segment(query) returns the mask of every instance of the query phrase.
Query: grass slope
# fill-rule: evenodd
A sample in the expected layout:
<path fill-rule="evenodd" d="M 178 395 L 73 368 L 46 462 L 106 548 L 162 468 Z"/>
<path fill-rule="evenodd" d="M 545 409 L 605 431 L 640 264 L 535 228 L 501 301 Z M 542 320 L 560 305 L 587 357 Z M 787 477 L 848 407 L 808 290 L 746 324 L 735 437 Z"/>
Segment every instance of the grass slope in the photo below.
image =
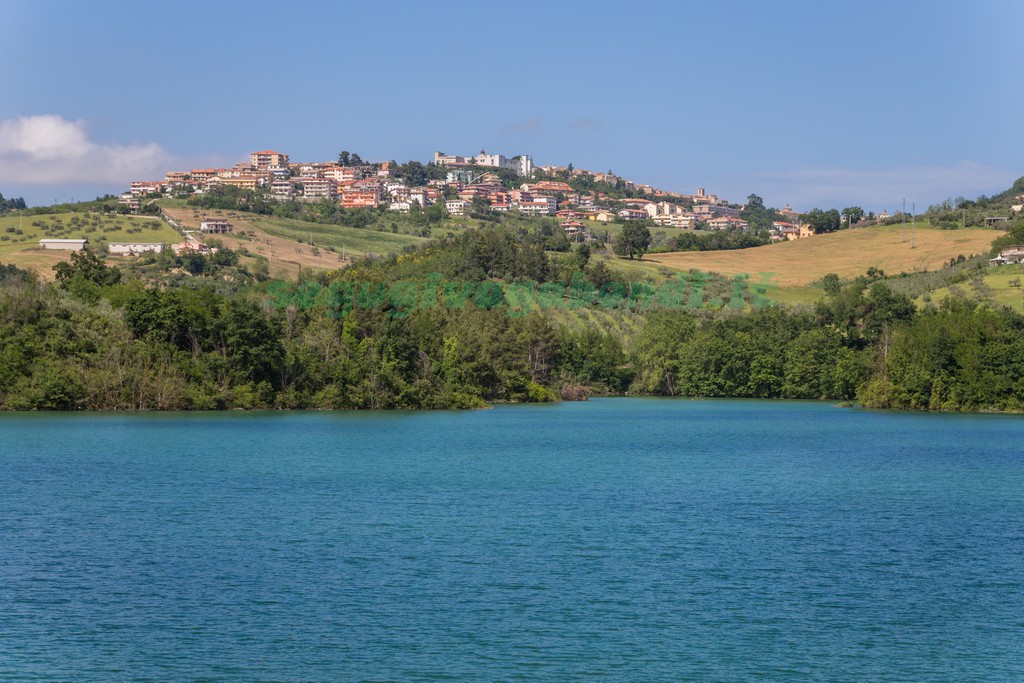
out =
<path fill-rule="evenodd" d="M 1014 282 L 1019 284 L 1024 283 L 1024 265 L 1007 265 L 988 269 L 979 278 L 984 284 L 979 288 L 972 279 L 954 286 L 937 289 L 928 295 L 931 302 L 936 305 L 950 296 L 958 295 L 996 305 L 1006 305 L 1024 314 L 1024 286 L 1014 286 Z M 918 305 L 923 305 L 926 297 L 918 297 Z"/>
<path fill-rule="evenodd" d="M 617 338 L 626 349 L 630 348 L 634 339 L 643 327 L 644 314 L 624 309 L 605 310 L 598 308 L 589 307 L 576 309 L 560 308 L 549 308 L 543 310 L 545 317 L 554 324 L 576 332 L 581 332 L 587 329 L 596 329 Z"/>
<path fill-rule="evenodd" d="M 175 243 L 182 241 L 182 235 L 162 220 L 150 217 L 68 212 L 64 213 L 33 215 L 7 215 L 0 218 L 0 262 L 11 263 L 22 268 L 35 270 L 43 279 L 53 279 L 52 266 L 68 258 L 69 252 L 39 249 L 39 240 L 46 238 L 73 239 L 88 239 L 92 245 L 104 240 L 108 243 L 122 241 L 140 242 Z M 76 226 L 71 223 L 73 217 L 77 222 Z M 22 231 L 20 235 L 10 231 Z"/>
<path fill-rule="evenodd" d="M 269 259 L 271 277 L 294 277 L 301 268 L 328 270 L 336 269 L 350 258 L 373 254 L 382 255 L 400 251 L 407 246 L 425 243 L 428 238 L 341 226 L 312 223 L 299 220 L 256 215 L 243 212 L 218 210 L 198 210 L 181 202 L 161 202 L 162 210 L 185 230 L 197 230 L 204 217 L 228 219 L 233 225 L 233 233 L 214 238 L 233 249 L 245 248 L 252 253 Z"/>
<path fill-rule="evenodd" d="M 806 287 L 832 271 L 845 280 L 863 274 L 872 266 L 889 274 L 933 270 L 959 255 L 967 256 L 988 251 L 991 241 L 1001 233 L 990 229 L 941 230 L 919 225 L 914 232 L 914 248 L 911 247 L 909 226 L 905 242 L 899 225 L 846 230 L 805 239 L 740 250 L 701 252 L 683 252 L 648 254 L 643 259 L 651 264 L 680 270 L 696 269 L 730 275 L 746 272 L 756 279 L 763 273 L 773 273 L 781 288 Z"/>

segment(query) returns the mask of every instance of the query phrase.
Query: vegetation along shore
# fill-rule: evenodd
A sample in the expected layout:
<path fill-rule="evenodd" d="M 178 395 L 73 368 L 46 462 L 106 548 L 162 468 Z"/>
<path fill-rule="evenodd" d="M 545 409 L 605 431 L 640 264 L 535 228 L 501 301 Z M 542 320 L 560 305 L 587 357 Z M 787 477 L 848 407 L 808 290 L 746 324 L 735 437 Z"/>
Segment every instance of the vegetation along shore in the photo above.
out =
<path fill-rule="evenodd" d="M 827 223 L 807 240 L 772 240 L 770 224 L 780 217 L 753 196 L 736 211 L 761 226 L 710 231 L 664 228 L 646 219 L 618 218 L 581 236 L 552 217 L 497 212 L 479 201 L 464 215 L 421 209 L 393 216 L 383 208 L 317 214 L 317 205 L 269 199 L 252 190 L 228 188 L 199 195 L 159 194 L 126 214 L 114 199 L 36 210 L 6 199 L 0 225 L 0 364 L 0 408 L 7 410 L 463 409 L 507 401 L 547 402 L 610 395 L 827 399 L 878 408 L 957 411 L 1024 411 L 1024 272 L 1013 250 L 1024 243 L 1024 214 L 1010 208 L 1024 193 L 1023 178 L 1000 196 L 933 207 L 907 231 L 905 217 L 870 219 L 855 212 L 806 218 Z M 87 249 L 71 252 L 39 248 L 45 240 L 87 242 Z M 202 234 L 199 223 L 228 225 L 222 234 Z M 133 239 L 162 248 L 116 247 Z M 718 249 L 701 250 L 705 238 Z"/>

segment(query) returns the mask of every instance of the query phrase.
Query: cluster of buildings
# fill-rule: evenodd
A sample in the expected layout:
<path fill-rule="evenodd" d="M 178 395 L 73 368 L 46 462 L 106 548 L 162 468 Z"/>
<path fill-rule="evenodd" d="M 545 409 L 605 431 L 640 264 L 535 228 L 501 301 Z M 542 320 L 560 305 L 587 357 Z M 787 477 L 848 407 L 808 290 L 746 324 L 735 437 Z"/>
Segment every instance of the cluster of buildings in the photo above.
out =
<path fill-rule="evenodd" d="M 785 221 L 777 221 L 772 223 L 770 230 L 771 240 L 774 242 L 800 239 L 813 236 L 815 233 L 809 224 L 797 224 Z M 795 213 L 787 206 L 791 213 Z"/>
<path fill-rule="evenodd" d="M 435 165 L 464 170 L 472 171 L 473 167 L 505 168 L 516 172 L 518 176 L 529 177 L 533 175 L 534 167 L 532 158 L 526 155 L 520 155 L 508 157 L 498 154 L 489 155 L 482 149 L 479 154 L 473 157 L 465 157 L 454 155 L 447 155 L 443 152 L 435 152 L 433 160 Z"/>
<path fill-rule="evenodd" d="M 216 253 L 217 248 L 208 245 L 190 231 L 184 231 L 185 238 L 183 242 L 169 245 L 155 242 L 129 242 L 125 241 L 111 242 L 106 245 L 107 253 L 114 255 L 136 256 L 147 253 L 161 253 L 168 246 L 177 255 L 190 252 L 204 254 Z M 85 250 L 89 244 L 87 239 L 52 239 L 48 238 L 39 240 L 39 247 L 44 250 L 73 251 L 77 252 Z M 226 234 L 232 231 L 232 225 L 226 220 L 207 218 L 200 223 L 200 234 Z"/>
<path fill-rule="evenodd" d="M 270 150 L 251 152 L 249 160 L 229 168 L 212 168 L 169 172 L 162 181 L 134 181 L 120 201 L 136 211 L 149 194 L 192 192 L 200 194 L 220 185 L 260 191 L 276 201 L 332 201 L 347 209 L 385 207 L 391 211 L 406 212 L 443 202 L 448 215 L 463 216 L 475 206 L 484 206 L 495 212 L 515 211 L 532 216 L 556 216 L 568 222 L 587 220 L 601 222 L 648 219 L 662 226 L 684 229 L 703 227 L 714 230 L 745 229 L 748 223 L 740 218 L 740 208 L 700 187 L 692 196 L 637 184 L 611 174 L 557 166 L 535 167 L 531 156 L 480 153 L 474 156 L 449 155 L 439 151 L 434 153 L 433 164 L 446 170 L 444 179 L 431 179 L 424 186 L 410 187 L 397 175 L 395 162 L 345 164 L 329 162 L 292 163 L 287 154 Z M 640 199 L 614 199 L 599 191 L 579 192 L 562 180 L 531 180 L 537 170 L 547 177 L 573 178 L 587 175 L 595 182 L 646 196 Z M 794 223 L 781 222 L 772 226 L 773 239 L 797 239 L 810 233 Z M 528 181 L 513 189 L 507 187 L 499 169 L 510 170 Z M 585 234 L 574 224 L 563 225 L 568 236 Z M 795 221 L 799 215 L 787 206 L 782 212 L 785 219 Z"/>
<path fill-rule="evenodd" d="M 995 266 L 1019 263 L 1024 264 L 1024 245 L 1015 245 L 1004 249 L 994 258 L 989 260 L 990 266 Z"/>

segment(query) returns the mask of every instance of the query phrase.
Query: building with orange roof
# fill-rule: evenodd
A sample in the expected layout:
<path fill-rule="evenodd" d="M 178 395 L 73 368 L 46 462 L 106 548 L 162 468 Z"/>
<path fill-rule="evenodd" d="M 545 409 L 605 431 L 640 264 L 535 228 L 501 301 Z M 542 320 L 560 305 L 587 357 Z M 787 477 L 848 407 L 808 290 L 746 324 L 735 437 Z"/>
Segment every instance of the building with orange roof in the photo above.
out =
<path fill-rule="evenodd" d="M 251 167 L 263 170 L 268 170 L 272 168 L 288 168 L 289 164 L 289 155 L 270 150 L 265 150 L 250 153 L 250 163 Z"/>
<path fill-rule="evenodd" d="M 341 204 L 343 208 L 375 208 L 381 203 L 382 190 L 380 186 L 366 187 L 359 187 L 351 186 L 341 190 Z"/>

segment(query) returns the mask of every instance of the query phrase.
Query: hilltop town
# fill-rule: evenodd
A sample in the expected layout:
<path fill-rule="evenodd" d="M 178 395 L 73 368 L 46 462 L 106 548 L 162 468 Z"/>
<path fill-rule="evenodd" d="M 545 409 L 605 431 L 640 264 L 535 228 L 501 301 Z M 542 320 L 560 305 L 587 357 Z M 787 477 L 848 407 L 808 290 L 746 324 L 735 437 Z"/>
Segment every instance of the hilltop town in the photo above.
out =
<path fill-rule="evenodd" d="M 0 219 L 0 305 L 23 331 L 6 335 L 13 364 L 0 381 L 0 409 L 369 408 L 470 408 L 496 401 L 578 400 L 592 393 L 854 399 L 867 406 L 944 410 L 1022 410 L 1022 379 L 1004 380 L 1020 347 L 1024 245 L 1024 177 L 997 195 L 930 206 L 917 225 L 880 225 L 854 208 L 779 212 L 752 193 L 742 205 L 702 190 L 688 196 L 575 167 L 535 166 L 530 156 L 436 154 L 428 163 L 367 162 L 345 150 L 330 162 L 293 163 L 285 153 L 265 150 L 230 168 L 171 171 L 158 181 L 134 181 L 120 200 L 110 196 L 66 207 L 23 208 L 19 199 Z M 980 357 L 971 340 L 984 329 L 991 353 L 981 370 L 958 359 Z M 936 367 L 943 373 L 931 386 L 918 380 Z M 948 353 L 949 339 L 965 339 L 963 348 Z M 939 350 L 908 365 L 919 349 Z M 135 387 L 121 378 L 136 372 Z"/>
<path fill-rule="evenodd" d="M 134 180 L 119 201 L 131 211 L 140 211 L 148 198 L 156 196 L 188 197 L 230 187 L 250 191 L 279 202 L 331 202 L 344 209 L 376 209 L 404 213 L 437 205 L 448 216 L 463 216 L 483 211 L 557 217 L 566 236 L 578 242 L 592 238 L 584 220 L 602 223 L 645 220 L 656 226 L 693 230 L 747 230 L 753 226 L 740 215 L 745 207 L 698 187 L 695 194 L 682 194 L 631 181 L 609 172 L 598 172 L 566 166 L 536 166 L 529 155 L 508 156 L 481 152 L 474 156 L 452 155 L 437 151 L 429 163 L 364 162 L 357 153 L 342 152 L 336 161 L 292 162 L 286 153 L 266 149 L 250 153 L 249 160 L 227 168 L 207 168 L 168 172 L 163 180 Z M 773 219 L 757 228 L 770 231 L 772 241 L 800 239 L 815 234 L 813 225 L 799 223 L 800 213 L 787 206 L 774 212 Z"/>

